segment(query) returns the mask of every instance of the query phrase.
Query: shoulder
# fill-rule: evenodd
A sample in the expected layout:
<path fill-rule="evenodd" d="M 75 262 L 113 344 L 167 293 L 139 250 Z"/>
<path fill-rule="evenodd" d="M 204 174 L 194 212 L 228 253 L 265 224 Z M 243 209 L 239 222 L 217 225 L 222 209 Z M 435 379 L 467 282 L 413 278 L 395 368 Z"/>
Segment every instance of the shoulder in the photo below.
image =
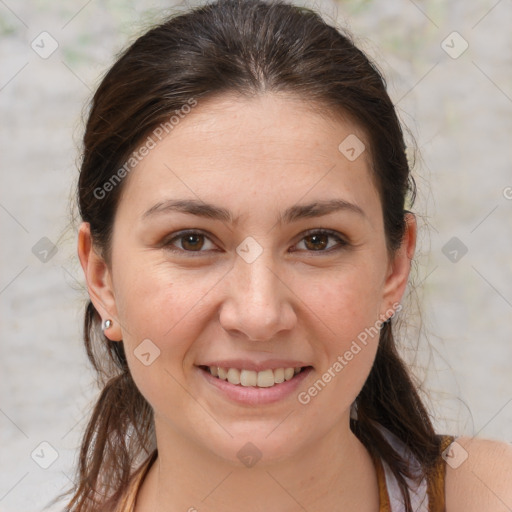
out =
<path fill-rule="evenodd" d="M 512 508 L 512 444 L 500 441 L 465 437 L 461 437 L 456 439 L 445 454 L 446 468 L 445 490 L 446 494 L 446 512 L 479 512 L 483 510 L 495 512 L 509 512 Z"/>

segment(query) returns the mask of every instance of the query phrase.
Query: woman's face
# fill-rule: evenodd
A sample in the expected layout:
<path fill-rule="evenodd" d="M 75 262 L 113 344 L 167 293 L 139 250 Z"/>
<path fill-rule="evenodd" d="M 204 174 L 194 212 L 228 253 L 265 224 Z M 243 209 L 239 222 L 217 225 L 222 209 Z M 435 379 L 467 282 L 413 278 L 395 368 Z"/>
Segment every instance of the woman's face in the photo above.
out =
<path fill-rule="evenodd" d="M 239 464 L 244 451 L 256 450 L 263 462 L 293 455 L 332 432 L 347 429 L 350 407 L 368 376 L 376 353 L 380 323 L 395 311 L 404 291 L 415 241 L 415 222 L 410 223 L 405 247 L 392 262 L 387 256 L 380 199 L 370 175 L 368 146 L 361 130 L 351 123 L 326 120 L 297 99 L 269 94 L 249 100 L 226 96 L 197 104 L 140 162 L 126 177 L 113 228 L 111 268 L 89 264 L 88 282 L 98 311 L 115 323 L 106 333 L 111 339 L 123 341 L 133 379 L 154 410 L 158 434 L 177 436 L 201 450 Z M 230 379 L 241 378 L 248 386 L 222 381 L 203 368 L 211 365 L 250 371 L 230 371 Z M 272 385 L 283 378 L 280 368 L 310 367 L 289 380 Z M 350 206 L 325 208 L 334 201 Z M 87 225 L 82 225 L 81 239 L 87 238 Z M 317 233 L 321 228 L 333 234 Z"/>

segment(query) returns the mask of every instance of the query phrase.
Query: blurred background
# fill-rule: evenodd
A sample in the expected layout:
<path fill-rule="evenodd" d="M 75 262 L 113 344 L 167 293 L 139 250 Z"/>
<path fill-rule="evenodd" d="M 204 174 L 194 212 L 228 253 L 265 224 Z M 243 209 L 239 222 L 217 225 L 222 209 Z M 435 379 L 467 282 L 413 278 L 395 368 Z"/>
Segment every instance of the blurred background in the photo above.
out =
<path fill-rule="evenodd" d="M 406 128 L 412 162 L 414 137 L 419 150 L 413 172 L 419 191 L 413 211 L 417 213 L 420 228 L 415 266 L 406 297 L 407 310 L 397 315 L 401 350 L 417 376 L 439 432 L 499 439 L 512 442 L 512 120 L 512 3 L 508 0 L 473 1 L 407 0 L 316 1 L 295 3 L 319 10 L 330 23 L 349 30 L 360 48 L 374 58 L 388 81 L 389 93 Z M 72 482 L 82 432 L 98 392 L 82 346 L 82 319 L 86 296 L 82 274 L 76 254 L 76 226 L 72 223 L 70 204 L 78 171 L 80 139 L 88 100 L 117 53 L 164 15 L 198 5 L 159 1 L 79 0 L 68 2 L 34 0 L 0 0 L 0 153 L 1 171 L 0 200 L 1 244 L 0 287 L 1 343 L 0 366 L 0 512 L 37 512 Z"/>

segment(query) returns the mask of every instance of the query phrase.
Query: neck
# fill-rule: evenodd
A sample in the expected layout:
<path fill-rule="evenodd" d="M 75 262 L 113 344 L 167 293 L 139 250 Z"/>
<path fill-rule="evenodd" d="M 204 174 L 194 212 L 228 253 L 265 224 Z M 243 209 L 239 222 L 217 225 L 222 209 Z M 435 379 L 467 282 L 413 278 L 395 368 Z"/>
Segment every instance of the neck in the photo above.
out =
<path fill-rule="evenodd" d="M 243 510 L 249 512 L 266 512 L 269 508 L 285 512 L 295 512 L 304 510 L 327 511 L 337 510 L 362 512 L 378 510 L 379 503 L 377 477 L 372 459 L 365 448 L 350 429 L 347 416 L 344 429 L 339 425 L 325 436 L 312 442 L 285 460 L 264 465 L 257 463 L 251 467 L 236 466 L 197 445 L 155 418 L 158 451 L 158 455 L 140 489 L 135 512 L 146 510 L 161 512 L 207 510 L 211 512 L 230 510 Z"/>

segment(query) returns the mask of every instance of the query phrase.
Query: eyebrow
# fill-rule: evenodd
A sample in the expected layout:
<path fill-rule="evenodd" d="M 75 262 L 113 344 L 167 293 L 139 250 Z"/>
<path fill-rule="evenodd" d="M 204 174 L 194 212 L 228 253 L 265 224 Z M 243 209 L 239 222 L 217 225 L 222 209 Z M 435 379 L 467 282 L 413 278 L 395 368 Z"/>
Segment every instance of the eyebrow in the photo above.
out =
<path fill-rule="evenodd" d="M 171 212 L 179 212 L 217 220 L 233 224 L 238 221 L 228 209 L 198 200 L 192 199 L 186 199 L 176 200 L 170 199 L 156 204 L 144 213 L 142 217 L 144 219 L 153 215 Z M 301 205 L 294 205 L 287 209 L 278 217 L 278 224 L 289 223 L 305 218 L 313 218 L 322 216 L 339 211 L 345 211 L 355 213 L 366 218 L 365 212 L 357 205 L 346 201 L 342 199 L 333 199 L 329 200 L 321 200 Z"/>

